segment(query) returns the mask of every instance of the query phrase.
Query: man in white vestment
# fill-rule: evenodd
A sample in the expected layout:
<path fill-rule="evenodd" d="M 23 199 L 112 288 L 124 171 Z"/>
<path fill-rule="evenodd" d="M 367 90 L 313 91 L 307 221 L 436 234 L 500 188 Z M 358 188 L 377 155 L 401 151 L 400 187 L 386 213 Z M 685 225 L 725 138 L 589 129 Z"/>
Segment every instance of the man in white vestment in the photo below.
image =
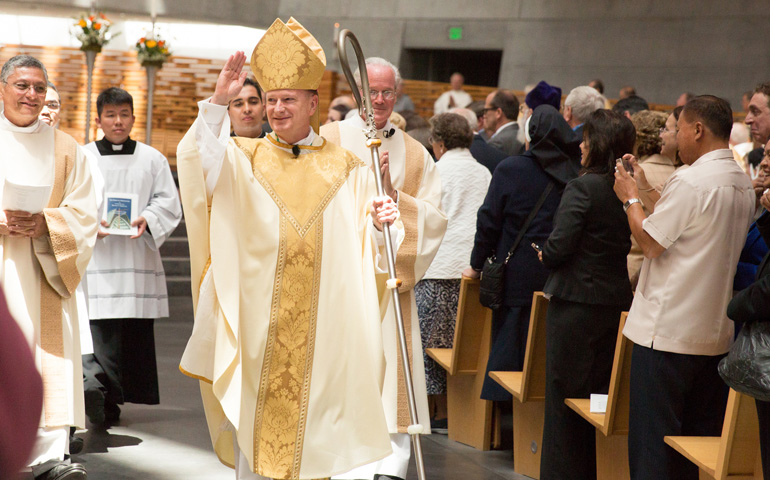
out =
<path fill-rule="evenodd" d="M 78 321 L 75 292 L 92 252 L 97 229 L 96 208 L 90 173 L 83 152 L 73 139 L 39 120 L 47 89 L 47 74 L 42 63 L 30 56 L 20 55 L 8 60 L 0 73 L 0 93 L 4 106 L 0 119 L 0 145 L 4 151 L 0 166 L 0 186 L 3 202 L 0 218 L 0 247 L 3 257 L 0 278 L 10 312 L 19 324 L 34 352 L 36 364 L 43 377 L 44 403 L 38 437 L 29 462 L 36 479 L 53 480 L 63 479 L 74 480 L 87 478 L 82 465 L 65 463 L 64 458 L 68 451 L 70 426 L 84 426 L 83 390 Z"/>
<path fill-rule="evenodd" d="M 386 60 L 375 57 L 366 60 L 372 102 L 378 139 L 382 140 L 381 157 L 388 159 L 391 174 L 384 178 L 384 183 L 397 190 L 397 200 L 406 235 L 398 253 L 396 264 L 397 276 L 404 282 L 400 288 L 401 300 L 418 414 L 418 420 L 426 434 L 431 432 L 419 322 L 413 288 L 428 268 L 440 245 L 447 226 L 447 219 L 440 207 L 441 197 L 441 182 L 439 173 L 431 156 L 423 146 L 403 131 L 394 127 L 389 120 L 396 99 L 395 90 L 400 78 L 397 68 Z M 410 453 L 410 440 L 405 431 L 410 424 L 405 386 L 398 350 L 395 314 L 390 293 L 380 298 L 384 302 L 382 330 L 386 361 L 386 374 L 382 400 L 394 451 L 393 455 L 381 461 L 347 473 L 339 478 L 373 479 L 376 474 L 405 479 Z M 350 119 L 325 125 L 320 132 L 327 140 L 351 151 L 368 163 L 372 161 L 363 133 L 364 121 L 359 115 Z M 355 77 L 360 83 L 360 72 L 356 72 Z"/>
<path fill-rule="evenodd" d="M 86 281 L 85 276 L 76 289 L 76 298 L 78 311 L 80 340 L 84 372 L 88 369 L 90 365 L 94 365 L 93 350 L 93 343 L 88 319 L 87 302 L 85 291 Z M 59 127 L 62 105 L 61 98 L 55 85 L 49 81 L 43 108 L 39 116 L 40 120 L 55 129 Z M 86 155 L 95 195 L 97 210 L 97 218 L 101 218 L 104 181 L 98 167 L 98 160 L 87 150 L 83 149 L 82 152 Z M 70 427 L 70 454 L 76 454 L 81 452 L 84 444 L 83 438 L 74 436 L 75 427 Z M 89 411 L 89 403 L 86 397 L 86 411 Z M 88 391 L 88 385 L 84 384 L 85 391 Z M 84 383 L 88 377 L 84 375 Z"/>
<path fill-rule="evenodd" d="M 464 76 L 458 72 L 451 74 L 450 81 L 451 90 L 442 93 L 434 103 L 434 114 L 438 115 L 442 113 L 447 113 L 452 108 L 465 108 L 473 102 L 472 97 L 462 89 L 464 82 Z"/>
<path fill-rule="evenodd" d="M 103 139 L 88 144 L 85 148 L 98 158 L 98 165 L 104 179 L 104 213 L 92 260 L 87 268 L 88 306 L 96 365 L 86 364 L 86 411 L 93 424 L 113 423 L 119 419 L 121 403 L 159 404 L 159 392 L 153 329 L 155 319 L 168 316 L 168 298 L 164 272 L 159 249 L 180 222 L 182 214 L 180 201 L 167 160 L 157 149 L 129 138 L 134 121 L 133 100 L 129 93 L 119 88 L 112 87 L 101 92 L 97 99 L 97 124 L 104 132 Z"/>
<path fill-rule="evenodd" d="M 230 137 L 226 106 L 240 91 L 247 73 L 242 71 L 246 58 L 241 51 L 230 57 L 221 72 L 212 98 L 200 102 L 198 118 L 178 147 L 177 164 L 190 242 L 195 323 L 179 369 L 199 381 L 213 446 L 221 462 L 234 468 L 238 479 L 322 479 L 391 454 L 380 396 L 384 364 L 375 272 L 379 249 L 374 232 L 380 222 L 395 222 L 399 212 L 389 196 L 375 198 L 375 178 L 360 158 L 318 136 L 318 89 L 325 67 L 325 56 L 318 42 L 294 18 L 285 24 L 277 19 L 258 43 L 251 58 L 251 69 L 265 93 L 266 114 L 274 131 L 260 139 Z"/>

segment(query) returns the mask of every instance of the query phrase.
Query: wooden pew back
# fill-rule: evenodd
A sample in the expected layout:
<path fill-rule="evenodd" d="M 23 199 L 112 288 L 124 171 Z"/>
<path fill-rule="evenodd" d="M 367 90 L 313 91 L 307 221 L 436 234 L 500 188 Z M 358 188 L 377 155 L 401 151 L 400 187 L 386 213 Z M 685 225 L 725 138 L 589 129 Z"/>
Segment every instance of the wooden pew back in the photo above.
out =
<path fill-rule="evenodd" d="M 716 479 L 731 478 L 738 476 L 754 475 L 756 463 L 757 447 L 759 443 L 759 427 L 754 398 L 739 393 L 731 389 L 729 394 L 715 474 Z"/>
<path fill-rule="evenodd" d="M 479 280 L 463 277 L 461 283 L 458 306 L 450 367 L 448 371 L 449 375 L 476 374 L 479 355 L 482 344 L 482 336 L 485 324 L 491 322 L 492 311 L 479 303 Z"/>
<path fill-rule="evenodd" d="M 534 292 L 532 306 L 528 331 L 528 336 L 522 373 L 523 377 L 520 393 L 517 397 L 521 402 L 532 401 L 543 401 L 545 397 L 546 353 L 546 318 L 549 301 L 543 292 Z"/>
<path fill-rule="evenodd" d="M 608 400 L 604 426 L 601 430 L 606 435 L 627 435 L 629 428 L 630 380 L 631 356 L 634 344 L 622 334 L 627 317 L 629 312 L 623 312 L 620 319 L 608 395 Z"/>
<path fill-rule="evenodd" d="M 759 427 L 754 398 L 739 393 L 731 389 L 729 394 L 721 437 L 675 436 L 665 436 L 665 442 L 699 467 L 701 471 L 701 478 L 713 478 L 717 480 L 729 479 L 736 480 L 763 479 L 759 454 Z"/>

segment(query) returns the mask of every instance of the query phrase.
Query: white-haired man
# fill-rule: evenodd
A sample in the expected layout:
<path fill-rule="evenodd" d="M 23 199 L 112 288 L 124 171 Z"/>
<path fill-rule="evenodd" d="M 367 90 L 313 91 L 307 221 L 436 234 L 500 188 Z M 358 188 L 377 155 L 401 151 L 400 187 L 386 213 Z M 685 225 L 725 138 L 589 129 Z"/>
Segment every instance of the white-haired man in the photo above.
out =
<path fill-rule="evenodd" d="M 398 277 L 404 282 L 400 288 L 402 309 L 410 354 L 419 421 L 426 433 L 430 431 L 426 386 L 418 317 L 413 288 L 422 277 L 436 254 L 446 229 L 447 219 L 441 209 L 441 179 L 432 157 L 422 145 L 401 130 L 394 127 L 389 120 L 396 100 L 396 87 L 401 78 L 398 69 L 385 59 L 374 57 L 366 60 L 377 137 L 382 141 L 381 156 L 389 161 L 390 173 L 383 178 L 385 189 L 394 188 L 406 235 L 398 253 L 396 265 Z M 394 306 L 389 302 L 381 325 L 386 359 L 385 381 L 382 399 L 394 454 L 382 460 L 352 471 L 339 478 L 373 479 L 378 474 L 405 479 L 409 459 L 410 440 L 405 433 L 409 422 L 405 392 L 399 364 Z M 324 138 L 353 152 L 366 162 L 371 162 L 371 154 L 366 145 L 363 132 L 364 120 L 357 115 L 347 120 L 325 125 L 320 131 Z M 360 71 L 353 74 L 360 86 Z"/>
<path fill-rule="evenodd" d="M 563 116 L 564 118 L 579 138 L 582 138 L 583 124 L 594 111 L 604 108 L 607 99 L 593 87 L 589 86 L 580 86 L 571 90 L 564 102 Z"/>

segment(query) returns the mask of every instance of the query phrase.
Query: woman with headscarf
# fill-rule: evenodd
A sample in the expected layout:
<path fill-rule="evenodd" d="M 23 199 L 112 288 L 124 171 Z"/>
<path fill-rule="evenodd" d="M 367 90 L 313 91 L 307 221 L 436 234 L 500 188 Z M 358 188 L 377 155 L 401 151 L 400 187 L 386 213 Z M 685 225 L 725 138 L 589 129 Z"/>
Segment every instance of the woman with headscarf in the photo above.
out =
<path fill-rule="evenodd" d="M 595 428 L 564 404 L 565 398 L 588 398 L 592 392 L 604 394 L 608 392 L 620 314 L 631 305 L 632 294 L 626 266 L 626 257 L 631 245 L 629 228 L 624 206 L 618 199 L 613 190 L 616 160 L 631 154 L 636 136 L 633 124 L 626 117 L 608 110 L 597 110 L 586 120 L 581 148 L 583 166 L 580 176 L 567 184 L 554 220 L 554 229 L 542 247 L 541 260 L 551 271 L 543 291 L 551 295 L 547 314 L 546 329 L 546 371 L 545 416 L 541 457 L 540 480 L 559 479 L 596 479 Z"/>
<path fill-rule="evenodd" d="M 533 292 L 542 290 L 549 272 L 538 260 L 536 252 L 530 247 L 531 243 L 543 244 L 552 230 L 554 215 L 558 207 L 565 185 L 577 176 L 580 157 L 580 141 L 556 109 L 548 104 L 536 108 L 527 126 L 530 149 L 522 154 L 506 158 L 496 168 L 483 204 L 477 213 L 476 235 L 469 268 L 463 274 L 477 279 L 486 259 L 494 255 L 497 263 L 503 263 L 525 221 L 549 185 L 553 185 L 518 246 L 511 255 L 505 270 L 505 300 L 503 306 L 493 313 L 492 344 L 481 397 L 486 400 L 510 401 L 512 396 L 487 375 L 489 371 L 516 371 L 522 369 L 526 345 Z"/>

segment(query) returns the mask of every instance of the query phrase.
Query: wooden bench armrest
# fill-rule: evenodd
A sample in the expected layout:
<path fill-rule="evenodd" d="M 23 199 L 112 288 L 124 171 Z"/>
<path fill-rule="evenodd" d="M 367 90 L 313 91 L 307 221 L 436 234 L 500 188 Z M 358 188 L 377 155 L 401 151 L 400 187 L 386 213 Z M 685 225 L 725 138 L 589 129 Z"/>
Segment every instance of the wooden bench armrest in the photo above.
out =
<path fill-rule="evenodd" d="M 452 359 L 453 355 L 453 348 L 428 348 L 425 350 L 429 357 L 430 357 L 434 360 L 444 369 L 449 372 L 451 368 Z"/>
<path fill-rule="evenodd" d="M 715 474 L 717 462 L 720 451 L 720 437 L 680 436 L 664 436 L 665 443 L 669 445 L 696 465 L 713 477 Z"/>
<path fill-rule="evenodd" d="M 523 372 L 519 371 L 494 371 L 489 372 L 489 376 L 499 384 L 507 391 L 521 401 L 522 395 L 522 390 Z"/>
<path fill-rule="evenodd" d="M 606 414 L 602 413 L 594 413 L 590 412 L 590 399 L 574 398 L 565 399 L 565 404 L 577 413 L 596 428 L 606 435 Z"/>

